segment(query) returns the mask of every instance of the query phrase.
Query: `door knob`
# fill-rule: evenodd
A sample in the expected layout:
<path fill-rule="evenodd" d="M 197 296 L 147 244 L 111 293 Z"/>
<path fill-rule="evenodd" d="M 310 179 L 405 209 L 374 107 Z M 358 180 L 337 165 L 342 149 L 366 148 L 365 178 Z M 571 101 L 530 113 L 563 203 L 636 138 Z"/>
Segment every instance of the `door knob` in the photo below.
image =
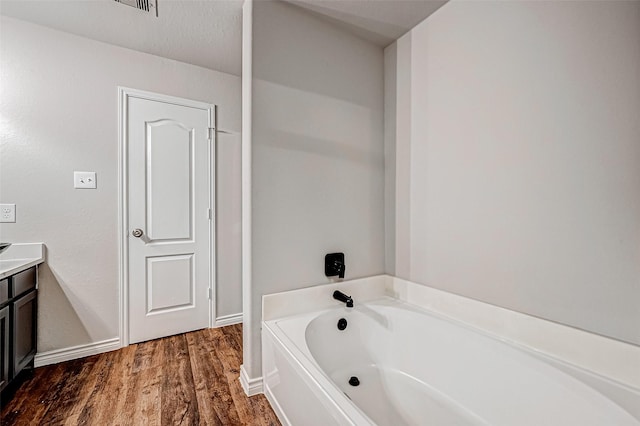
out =
<path fill-rule="evenodd" d="M 143 231 L 141 229 L 137 228 L 132 231 L 132 235 L 137 238 L 141 237 L 143 235 Z"/>

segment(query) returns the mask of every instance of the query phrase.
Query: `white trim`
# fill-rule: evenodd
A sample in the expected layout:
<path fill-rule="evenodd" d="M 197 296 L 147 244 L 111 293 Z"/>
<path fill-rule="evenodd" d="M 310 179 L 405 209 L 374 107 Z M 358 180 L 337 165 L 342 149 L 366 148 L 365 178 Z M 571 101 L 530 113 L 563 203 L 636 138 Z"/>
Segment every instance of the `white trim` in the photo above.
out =
<path fill-rule="evenodd" d="M 128 189 L 127 185 L 128 181 L 127 155 L 128 145 L 126 136 L 127 110 L 127 89 L 122 87 L 118 87 L 118 124 L 119 128 L 118 135 L 119 140 L 118 161 L 118 245 L 119 288 L 119 338 L 121 348 L 129 345 L 128 322 L 128 249 L 127 241 L 128 231 Z"/>
<path fill-rule="evenodd" d="M 35 367 L 39 367 L 85 357 L 116 350 L 120 348 L 120 339 L 117 337 L 97 342 L 60 349 L 35 354 L 34 365 Z"/>
<path fill-rule="evenodd" d="M 118 249 L 119 271 L 119 347 L 129 346 L 128 287 L 128 164 L 127 113 L 127 99 L 131 97 L 174 104 L 176 105 L 207 110 L 209 114 L 208 125 L 217 129 L 217 106 L 208 103 L 118 86 L 118 136 L 119 140 L 118 163 Z M 215 215 L 209 222 L 209 288 L 211 288 L 211 294 L 216 294 L 215 265 Z M 209 177 L 209 208 L 215 212 L 215 144 L 217 140 L 216 135 L 213 142 L 208 143 L 209 161 L 208 169 Z M 209 326 L 213 326 L 215 315 L 215 306 L 214 297 L 208 300 L 209 308 Z"/>
<path fill-rule="evenodd" d="M 263 380 L 262 376 L 253 379 L 249 378 L 243 364 L 240 368 L 240 375 L 239 379 L 242 387 L 247 396 L 251 397 L 252 396 L 263 393 Z"/>
<path fill-rule="evenodd" d="M 243 313 L 238 313 L 236 314 L 232 314 L 223 316 L 216 318 L 213 327 L 217 328 L 218 327 L 222 327 L 237 324 L 243 323 Z"/>
<path fill-rule="evenodd" d="M 118 88 L 120 92 L 132 97 L 148 100 L 174 104 L 180 106 L 209 110 L 216 106 L 212 104 L 200 101 L 183 98 L 152 92 L 146 91 L 120 86 Z"/>
<path fill-rule="evenodd" d="M 242 185 L 241 190 L 242 205 L 241 218 L 242 252 L 242 310 L 244 315 L 243 338 L 243 366 L 246 365 L 249 370 L 253 372 L 254 356 L 253 352 L 259 348 L 254 349 L 254 334 L 260 330 L 254 330 L 252 294 L 252 207 L 251 203 L 252 181 L 252 83 L 252 12 L 253 0 L 245 0 L 243 5 L 242 26 L 242 103 L 241 166 Z"/>
<path fill-rule="evenodd" d="M 209 287 L 208 293 L 209 311 L 209 327 L 213 327 L 216 320 L 216 282 L 216 267 L 217 249 L 215 232 L 217 219 L 215 198 L 216 190 L 216 182 L 215 178 L 216 172 L 216 167 L 218 132 L 218 122 L 217 118 L 218 116 L 217 105 L 210 105 L 209 110 L 209 128 L 214 128 L 213 139 L 208 141 L 208 162 L 209 184 L 209 222 Z"/>

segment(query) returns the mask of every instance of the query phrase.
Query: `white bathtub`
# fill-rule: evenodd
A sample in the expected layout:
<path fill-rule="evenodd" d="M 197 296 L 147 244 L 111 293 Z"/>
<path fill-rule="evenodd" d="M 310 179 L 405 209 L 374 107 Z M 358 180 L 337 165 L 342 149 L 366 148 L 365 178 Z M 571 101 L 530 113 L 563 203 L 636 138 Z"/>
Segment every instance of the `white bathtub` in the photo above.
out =
<path fill-rule="evenodd" d="M 377 300 L 359 303 L 352 309 L 340 306 L 263 322 L 263 355 L 264 391 L 284 424 L 301 425 L 510 425 L 640 425 L 640 420 L 622 407 L 632 405 L 639 394 L 632 388 L 615 388 L 606 396 L 602 393 L 611 383 L 593 387 L 594 376 L 575 374 L 567 366 L 497 339 L 486 333 L 392 298 L 384 297 Z M 336 326 L 340 318 L 347 319 L 347 328 L 341 331 Z M 361 384 L 353 386 L 348 383 L 351 376 L 356 376 Z M 625 394 L 615 403 L 609 396 Z"/>

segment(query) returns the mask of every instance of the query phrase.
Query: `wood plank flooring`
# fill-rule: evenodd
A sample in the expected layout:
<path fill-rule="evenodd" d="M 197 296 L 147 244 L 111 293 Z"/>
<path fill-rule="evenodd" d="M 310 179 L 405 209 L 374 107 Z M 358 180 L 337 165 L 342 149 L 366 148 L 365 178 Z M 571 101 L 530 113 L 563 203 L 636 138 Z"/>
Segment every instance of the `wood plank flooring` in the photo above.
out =
<path fill-rule="evenodd" d="M 36 369 L 3 409 L 0 418 L 0 425 L 224 425 L 257 425 L 272 426 L 281 425 L 263 394 L 247 398 L 238 380 L 242 354 L 242 325 L 233 326 L 197 331 L 133 345 L 111 352 Z"/>

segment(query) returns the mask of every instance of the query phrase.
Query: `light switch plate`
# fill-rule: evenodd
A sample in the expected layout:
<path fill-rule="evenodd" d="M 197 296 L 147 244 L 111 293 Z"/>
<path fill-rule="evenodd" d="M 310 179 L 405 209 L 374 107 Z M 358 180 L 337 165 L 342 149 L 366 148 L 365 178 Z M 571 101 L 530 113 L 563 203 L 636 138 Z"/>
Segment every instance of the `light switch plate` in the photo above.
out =
<path fill-rule="evenodd" d="M 0 223 L 16 223 L 16 204 L 0 204 Z"/>
<path fill-rule="evenodd" d="M 74 171 L 74 188 L 79 189 L 96 189 L 96 172 L 90 172 Z"/>

